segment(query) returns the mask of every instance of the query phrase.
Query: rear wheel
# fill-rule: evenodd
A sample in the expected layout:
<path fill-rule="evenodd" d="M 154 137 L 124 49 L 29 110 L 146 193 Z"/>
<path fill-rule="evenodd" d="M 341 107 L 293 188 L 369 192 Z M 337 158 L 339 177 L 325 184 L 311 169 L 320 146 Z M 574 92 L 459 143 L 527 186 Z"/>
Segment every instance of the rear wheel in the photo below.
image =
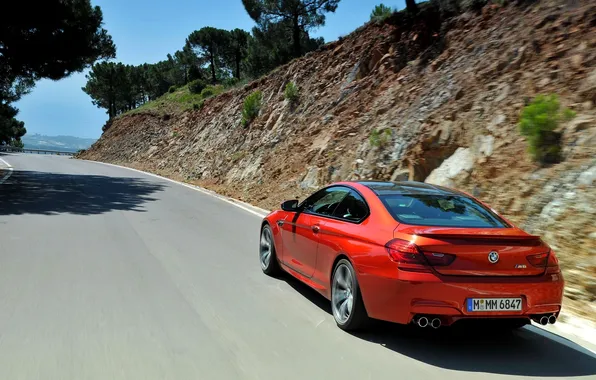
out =
<path fill-rule="evenodd" d="M 337 264 L 332 275 L 331 294 L 332 313 L 337 325 L 342 329 L 347 331 L 354 330 L 364 327 L 368 319 L 355 273 L 354 268 L 348 260 L 342 259 Z"/>
<path fill-rule="evenodd" d="M 262 227 L 259 247 L 259 257 L 262 270 L 264 273 L 270 276 L 277 276 L 281 273 L 281 269 L 277 260 L 275 247 L 273 241 L 273 235 L 271 229 L 269 225 L 265 225 Z"/>

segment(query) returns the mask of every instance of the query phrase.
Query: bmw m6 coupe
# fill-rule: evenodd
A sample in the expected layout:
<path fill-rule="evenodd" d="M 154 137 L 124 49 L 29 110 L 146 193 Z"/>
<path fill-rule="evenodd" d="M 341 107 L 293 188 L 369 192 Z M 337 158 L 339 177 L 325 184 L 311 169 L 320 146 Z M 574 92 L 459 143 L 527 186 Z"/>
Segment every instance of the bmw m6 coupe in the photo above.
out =
<path fill-rule="evenodd" d="M 421 327 L 439 328 L 466 319 L 491 319 L 510 328 L 518 328 L 533 321 L 543 324 L 555 323 L 561 309 L 564 282 L 555 253 L 539 237 L 531 235 L 516 227 L 484 203 L 464 192 L 418 182 L 363 182 L 337 182 L 316 192 L 303 201 L 291 200 L 283 202 L 280 210 L 272 212 L 262 221 L 259 250 L 260 265 L 265 274 L 275 276 L 284 271 L 313 288 L 331 301 L 332 314 L 340 329 L 351 330 L 362 328 L 370 318 L 403 324 L 414 323 Z"/>

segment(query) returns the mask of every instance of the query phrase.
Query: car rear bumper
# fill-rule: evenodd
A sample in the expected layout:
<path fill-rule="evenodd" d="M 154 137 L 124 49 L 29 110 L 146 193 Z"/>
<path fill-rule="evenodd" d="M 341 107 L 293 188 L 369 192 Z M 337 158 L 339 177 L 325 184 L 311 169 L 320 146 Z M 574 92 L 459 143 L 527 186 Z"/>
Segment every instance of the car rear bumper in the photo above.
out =
<path fill-rule="evenodd" d="M 389 277 L 377 274 L 359 273 L 358 277 L 365 306 L 370 317 L 403 324 L 410 323 L 416 315 L 438 316 L 445 326 L 461 319 L 494 318 L 530 318 L 542 315 L 554 314 L 558 316 L 560 311 L 564 285 L 562 274 L 550 274 L 537 277 L 509 277 L 505 278 L 485 277 L 460 277 L 421 273 L 409 273 L 400 271 Z M 468 298 L 506 298 L 509 297 L 522 297 L 522 311 L 476 312 L 467 312 L 466 303 Z"/>

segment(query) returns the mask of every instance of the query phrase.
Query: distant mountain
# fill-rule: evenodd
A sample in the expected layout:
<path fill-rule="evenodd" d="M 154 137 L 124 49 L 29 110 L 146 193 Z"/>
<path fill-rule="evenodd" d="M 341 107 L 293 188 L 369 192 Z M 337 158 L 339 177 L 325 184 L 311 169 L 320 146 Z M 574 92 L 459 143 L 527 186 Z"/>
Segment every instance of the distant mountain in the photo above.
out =
<path fill-rule="evenodd" d="M 61 150 L 60 151 L 76 152 L 81 149 L 88 149 L 97 139 L 82 138 L 70 136 L 49 136 L 37 134 L 27 134 L 21 138 L 25 148 L 34 149 Z"/>

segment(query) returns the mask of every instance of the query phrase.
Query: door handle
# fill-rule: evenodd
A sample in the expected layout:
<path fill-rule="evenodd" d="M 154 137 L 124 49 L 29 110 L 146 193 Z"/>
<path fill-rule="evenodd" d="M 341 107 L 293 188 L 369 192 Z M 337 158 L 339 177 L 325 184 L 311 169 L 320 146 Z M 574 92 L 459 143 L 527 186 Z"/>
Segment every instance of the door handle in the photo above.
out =
<path fill-rule="evenodd" d="M 284 222 L 284 220 L 278 220 L 277 222 L 278 226 L 281 226 L 279 227 L 283 226 Z"/>
<path fill-rule="evenodd" d="M 316 233 L 318 233 L 320 231 L 320 227 L 318 225 L 314 225 L 311 227 L 313 232 Z"/>

